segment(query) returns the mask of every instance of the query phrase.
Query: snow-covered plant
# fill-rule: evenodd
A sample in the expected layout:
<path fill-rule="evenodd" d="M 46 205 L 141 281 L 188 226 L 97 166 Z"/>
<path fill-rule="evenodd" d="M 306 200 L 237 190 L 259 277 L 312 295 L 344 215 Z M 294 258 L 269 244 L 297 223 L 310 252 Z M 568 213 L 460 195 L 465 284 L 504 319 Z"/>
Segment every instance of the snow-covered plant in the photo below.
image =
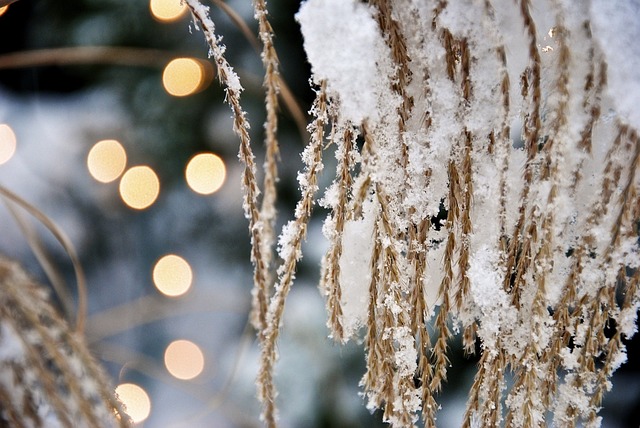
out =
<path fill-rule="evenodd" d="M 75 331 L 61 317 L 53 307 L 46 289 L 36 283 L 14 262 L 0 257 L 0 425 L 15 427 L 130 427 L 130 422 L 113 393 L 106 376 L 89 351 L 81 333 Z"/>
<path fill-rule="evenodd" d="M 239 134 L 246 212 L 252 240 L 255 285 L 253 319 L 262 349 L 258 386 L 266 426 L 276 426 L 276 392 L 272 380 L 285 301 L 292 284 L 314 202 L 330 210 L 323 231 L 330 244 L 322 263 L 320 290 L 326 298 L 330 334 L 336 341 L 361 340 L 365 344 L 367 368 L 361 383 L 370 408 L 384 408 L 384 420 L 396 426 L 415 426 L 421 414 L 425 426 L 435 426 L 438 394 L 447 379 L 449 342 L 459 335 L 467 353 L 480 352 L 478 370 L 470 392 L 463 426 L 545 426 L 550 421 L 559 426 L 600 425 L 598 412 L 612 374 L 626 359 L 624 340 L 635 333 L 639 305 L 640 143 L 636 128 L 640 123 L 623 81 L 633 72 L 610 43 L 619 33 L 603 27 L 612 8 L 604 1 L 452 0 L 426 1 L 398 0 L 307 0 L 298 14 L 316 93 L 309 130 L 310 140 L 302 155 L 306 168 L 298 175 L 302 196 L 278 243 L 279 265 L 272 256 L 277 144 L 278 65 L 264 0 L 253 1 L 264 48 L 267 124 L 264 196 L 260 202 L 256 168 L 240 98 L 242 85 L 224 56 L 224 49 L 206 10 L 197 0 L 186 1 L 204 31 Z M 334 181 L 317 201 L 315 195 L 325 149 L 334 150 L 337 161 Z M 616 16 L 635 15 L 624 10 Z M 613 68 L 617 81 L 609 81 Z"/>

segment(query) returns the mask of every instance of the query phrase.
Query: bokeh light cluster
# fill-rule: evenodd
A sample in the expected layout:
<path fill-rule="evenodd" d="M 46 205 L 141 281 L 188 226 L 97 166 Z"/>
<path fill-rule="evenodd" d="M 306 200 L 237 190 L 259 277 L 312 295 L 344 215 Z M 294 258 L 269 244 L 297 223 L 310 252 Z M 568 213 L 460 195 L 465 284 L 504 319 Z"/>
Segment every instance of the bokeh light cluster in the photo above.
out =
<path fill-rule="evenodd" d="M 131 167 L 125 171 L 127 160 L 127 153 L 122 144 L 116 140 L 110 139 L 97 142 L 90 150 L 87 157 L 87 167 L 90 174 L 95 180 L 101 183 L 111 183 L 120 177 L 119 188 L 119 194 L 123 202 L 129 207 L 136 210 L 143 210 L 150 207 L 157 199 L 160 193 L 160 179 L 152 167 L 147 165 L 139 165 Z M 223 159 L 213 153 L 199 153 L 192 157 L 185 167 L 184 175 L 188 186 L 195 192 L 202 195 L 211 195 L 220 189 L 226 180 L 226 169 Z M 9 126 L 2 124 L 0 128 L 0 164 L 7 162 L 15 152 L 16 142 L 15 135 Z"/>
<path fill-rule="evenodd" d="M 134 210 L 144 210 L 152 206 L 158 199 L 161 190 L 160 179 L 156 171 L 149 165 L 127 165 L 128 157 L 124 144 L 114 139 L 103 139 L 95 143 L 86 154 L 86 165 L 90 176 L 102 185 L 118 181 L 118 194 L 124 206 Z M 162 86 L 168 94 L 177 97 L 185 97 L 203 91 L 213 80 L 213 68 L 209 62 L 197 58 L 174 58 L 164 68 L 162 75 Z M 188 293 L 193 284 L 193 268 L 184 258 L 176 254 L 166 254 L 157 260 L 152 271 L 153 284 L 162 295 L 171 298 L 178 298 Z M 214 153 L 196 153 L 184 167 L 184 179 L 192 191 L 200 195 L 210 195 L 216 192 L 223 186 L 226 176 L 226 168 L 223 159 Z M 201 348 L 194 342 L 178 338 L 166 346 L 164 353 L 164 364 L 167 371 L 172 377 L 182 381 L 190 381 L 201 375 L 205 367 L 205 356 Z M 148 418 L 152 409 L 151 398 L 142 386 L 124 381 L 116 387 L 115 391 L 124 406 L 127 413 L 135 424 L 140 424 Z M 180 0 L 150 0 L 149 9 L 154 19 L 164 23 L 177 21 L 186 14 L 186 5 Z M 0 123 L 0 166 L 10 161 L 16 152 L 17 140 L 14 130 L 8 124 Z M 8 6 L 0 7 L 0 16 L 7 11 Z"/>
<path fill-rule="evenodd" d="M 189 263 L 182 257 L 175 254 L 167 254 L 158 259 L 154 266 L 152 274 L 153 282 L 158 291 L 167 297 L 176 298 L 185 295 L 191 288 L 193 281 L 193 271 Z M 195 378 L 204 371 L 205 361 L 204 354 L 198 345 L 190 341 L 181 339 L 174 341 L 167 346 L 164 353 L 164 361 L 167 371 L 174 377 L 181 380 L 190 380 Z"/>
<path fill-rule="evenodd" d="M 127 166 L 127 153 L 124 145 L 113 139 L 98 141 L 87 154 L 87 165 L 90 175 L 99 183 L 110 183 L 119 179 L 119 195 L 125 206 L 135 210 L 143 210 L 151 207 L 161 194 L 160 178 L 150 165 Z M 194 58 L 179 57 L 172 60 L 165 66 L 162 75 L 162 86 L 169 95 L 176 97 L 185 97 L 203 91 L 213 80 L 213 68 L 209 62 Z M 153 284 L 162 295 L 169 298 L 180 298 L 191 290 L 194 278 L 192 267 L 185 258 L 177 254 L 165 254 L 155 262 L 151 274 Z M 200 195 L 212 195 L 223 186 L 226 176 L 226 168 L 223 159 L 214 153 L 196 153 L 184 167 L 184 177 L 189 189 Z M 189 381 L 198 377 L 204 370 L 206 362 L 202 349 L 194 342 L 178 338 L 166 346 L 164 353 L 164 364 L 167 371 L 174 378 L 183 381 Z M 122 383 L 116 388 L 116 392 L 125 406 L 125 410 L 135 423 L 139 424 L 149 417 L 152 408 L 150 396 L 141 386 L 131 383 Z M 187 6 L 180 0 L 149 0 L 149 10 L 155 20 L 164 23 L 176 22 L 186 14 Z M 0 157 L 2 148 L 2 131 L 0 127 Z"/>
<path fill-rule="evenodd" d="M 153 282 L 158 291 L 165 296 L 173 298 L 183 296 L 190 290 L 193 280 L 193 275 L 191 266 L 184 258 L 174 254 L 163 255 L 155 264 L 152 273 Z M 172 377 L 182 381 L 189 381 L 195 379 L 205 370 L 205 356 L 201 348 L 193 342 L 185 339 L 178 339 L 173 341 L 164 350 L 164 364 L 167 371 Z M 122 383 L 116 388 L 116 392 L 125 407 L 127 413 L 136 424 L 143 422 L 151 413 L 151 400 L 146 391 L 138 385 L 130 383 Z"/>

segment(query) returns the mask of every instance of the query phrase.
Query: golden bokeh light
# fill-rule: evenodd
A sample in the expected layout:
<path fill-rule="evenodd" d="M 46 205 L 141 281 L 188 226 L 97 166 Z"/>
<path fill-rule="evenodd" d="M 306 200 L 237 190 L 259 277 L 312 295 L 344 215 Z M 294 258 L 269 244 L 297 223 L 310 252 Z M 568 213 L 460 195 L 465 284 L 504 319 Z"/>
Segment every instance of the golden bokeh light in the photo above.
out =
<path fill-rule="evenodd" d="M 164 358 L 165 365 L 170 374 L 175 377 L 182 380 L 189 380 L 194 378 L 201 374 L 204 368 L 204 356 L 202 350 L 193 342 L 186 340 L 177 340 L 168 345 L 165 351 Z"/>
<path fill-rule="evenodd" d="M 165 90 L 171 95 L 178 97 L 182 97 L 194 94 L 206 88 L 212 80 L 213 73 L 211 64 L 192 58 L 176 58 L 168 63 L 164 69 L 162 79 Z"/>
<path fill-rule="evenodd" d="M 224 183 L 226 176 L 226 168 L 222 159 L 218 156 L 212 153 L 200 153 L 191 158 L 185 169 L 185 175 L 187 183 L 192 190 L 200 194 L 208 195 L 213 193 L 220 189 Z"/>
<path fill-rule="evenodd" d="M 127 158 L 125 150 L 121 144 L 115 140 L 102 140 L 95 144 L 91 149 L 87 158 L 87 163 L 88 169 L 93 178 L 102 183 L 108 183 L 113 181 L 119 177 L 125 169 Z"/>
<path fill-rule="evenodd" d="M 123 383 L 116 387 L 115 392 L 124 406 L 124 410 L 134 423 L 139 423 L 148 418 L 151 410 L 151 402 L 149 397 L 145 390 L 136 384 L 130 383 Z"/>
<path fill-rule="evenodd" d="M 154 171 L 150 167 L 142 165 L 133 167 L 126 171 L 122 177 L 120 182 L 119 189 L 120 195 L 125 204 L 132 208 L 140 210 L 147 208 L 153 204 L 159 195 L 160 187 L 159 179 Z"/>
<path fill-rule="evenodd" d="M 8 5 L 6 6 L 0 7 L 0 16 L 2 16 L 7 10 L 9 6 Z"/>
<path fill-rule="evenodd" d="M 191 267 L 188 262 L 181 257 L 174 254 L 170 254 L 164 256 L 157 261 L 153 269 L 152 275 L 154 284 L 158 290 L 166 296 L 175 297 L 185 294 L 190 288 L 192 284 L 193 276 Z"/>
<path fill-rule="evenodd" d="M 186 3 L 180 0 L 150 0 L 149 5 L 152 16 L 159 21 L 164 22 L 169 22 L 174 21 L 183 16 L 187 8 Z"/>
<path fill-rule="evenodd" d="M 13 156 L 15 152 L 17 142 L 15 134 L 9 125 L 5 124 L 0 124 L 0 165 L 5 163 L 9 161 Z"/>

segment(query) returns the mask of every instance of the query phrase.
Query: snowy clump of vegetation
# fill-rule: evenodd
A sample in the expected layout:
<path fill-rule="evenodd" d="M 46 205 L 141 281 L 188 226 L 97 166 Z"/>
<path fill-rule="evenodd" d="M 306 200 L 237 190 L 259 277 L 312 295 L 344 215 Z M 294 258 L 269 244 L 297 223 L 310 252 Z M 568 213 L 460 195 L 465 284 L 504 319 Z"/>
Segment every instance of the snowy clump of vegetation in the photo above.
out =
<path fill-rule="evenodd" d="M 302 194 L 293 219 L 284 228 L 278 241 L 279 264 L 271 254 L 273 204 L 259 205 L 255 166 L 246 138 L 247 124 L 239 103 L 240 87 L 204 9 L 196 0 L 186 1 L 203 27 L 236 121 L 235 128 L 241 139 L 240 159 L 244 162 L 245 211 L 250 223 L 255 271 L 254 318 L 262 349 L 258 386 L 266 425 L 277 424 L 273 380 L 277 341 L 285 302 L 294 278 L 309 217 L 315 201 L 330 210 L 323 229 L 330 246 L 323 260 L 320 289 L 326 299 L 330 332 L 335 341 L 361 340 L 365 343 L 367 368 L 361 383 L 370 408 L 384 408 L 384 420 L 396 426 L 413 426 L 421 415 L 426 426 L 436 425 L 437 395 L 447 378 L 449 341 L 460 335 L 466 352 L 482 354 L 470 393 L 463 426 L 544 426 L 549 418 L 558 426 L 600 425 L 598 411 L 612 373 L 626 360 L 623 338 L 634 335 L 639 302 L 638 205 L 640 146 L 633 117 L 624 114 L 611 96 L 624 82 L 609 82 L 606 41 L 612 30 L 592 27 L 591 16 L 612 12 L 600 3 L 551 1 L 533 7 L 528 0 L 415 2 L 312 0 L 303 3 L 298 14 L 316 93 L 309 143 L 302 155 L 306 168 L 298 175 Z M 264 3 L 256 0 L 256 18 L 260 21 L 268 112 L 277 107 L 278 69 Z M 324 168 L 324 150 L 334 150 L 337 163 L 334 182 L 316 199 L 318 175 Z M 277 139 L 266 139 L 270 155 L 275 156 Z M 273 197 L 270 176 L 263 201 Z M 272 113 L 265 129 L 278 127 Z M 267 177 L 276 171 L 267 158 Z M 513 382 L 507 383 L 505 374 L 513 371 Z"/>
<path fill-rule="evenodd" d="M 51 304 L 46 289 L 33 281 L 16 263 L 0 257 L 0 355 L 0 394 L 3 426 L 22 427 L 69 427 L 74 426 L 99 427 L 126 427 L 131 425 L 129 420 L 115 396 L 106 376 L 91 354 L 83 337 L 81 319 L 73 329 L 60 316 Z"/>

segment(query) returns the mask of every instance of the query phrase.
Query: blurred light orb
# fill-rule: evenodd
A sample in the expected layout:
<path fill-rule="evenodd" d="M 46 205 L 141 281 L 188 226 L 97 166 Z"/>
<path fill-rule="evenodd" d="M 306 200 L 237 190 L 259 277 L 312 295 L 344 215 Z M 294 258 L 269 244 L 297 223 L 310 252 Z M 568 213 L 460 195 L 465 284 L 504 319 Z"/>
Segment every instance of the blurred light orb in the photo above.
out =
<path fill-rule="evenodd" d="M 139 423 L 148 418 L 151 410 L 151 402 L 149 397 L 145 390 L 136 384 L 130 383 L 123 383 L 116 387 L 115 392 L 122 403 L 125 411 L 127 413 L 134 423 Z"/>
<path fill-rule="evenodd" d="M 5 124 L 0 124 L 0 165 L 1 165 L 9 161 L 13 156 L 15 152 L 17 142 L 15 134 L 9 125 Z"/>
<path fill-rule="evenodd" d="M 167 346 L 164 355 L 165 366 L 171 375 L 178 379 L 185 380 L 191 380 L 201 374 L 204 368 L 204 356 L 202 351 L 199 346 L 192 342 L 187 340 L 176 340 Z"/>
<path fill-rule="evenodd" d="M 115 140 L 103 140 L 96 143 L 89 152 L 87 159 L 87 163 L 88 169 L 92 177 L 98 181 L 104 183 L 108 183 L 117 179 L 125 169 L 127 158 L 125 150 L 121 144 Z"/>
<path fill-rule="evenodd" d="M 160 258 L 155 264 L 152 275 L 154 284 L 159 291 L 165 295 L 171 297 L 176 297 L 185 294 L 190 288 L 192 284 L 193 276 L 191 267 L 187 261 L 181 257 L 174 254 L 169 254 Z"/>
<path fill-rule="evenodd" d="M 125 204 L 132 208 L 140 210 L 147 208 L 155 202 L 159 194 L 160 188 L 159 180 L 156 174 L 150 167 L 142 165 L 133 167 L 127 170 L 122 177 L 120 182 L 119 189 L 120 195 Z"/>
<path fill-rule="evenodd" d="M 164 22 L 170 22 L 179 19 L 185 12 L 187 8 L 186 3 L 180 0 L 150 0 L 149 5 L 152 16 L 159 21 Z"/>
<path fill-rule="evenodd" d="M 182 97 L 191 95 L 204 89 L 210 83 L 212 73 L 208 73 L 205 65 L 196 59 L 190 58 L 176 58 L 168 63 L 164 69 L 163 74 L 163 85 L 166 91 L 171 95 L 178 97 Z"/>
<path fill-rule="evenodd" d="M 9 6 L 7 4 L 6 6 L 0 7 L 0 16 L 2 16 L 7 10 Z"/>
<path fill-rule="evenodd" d="M 212 153 L 201 153 L 192 157 L 189 161 L 185 169 L 185 174 L 186 180 L 190 188 L 197 193 L 207 195 L 214 193 L 221 188 L 224 183 L 226 176 L 226 168 L 223 160 L 218 156 Z"/>

